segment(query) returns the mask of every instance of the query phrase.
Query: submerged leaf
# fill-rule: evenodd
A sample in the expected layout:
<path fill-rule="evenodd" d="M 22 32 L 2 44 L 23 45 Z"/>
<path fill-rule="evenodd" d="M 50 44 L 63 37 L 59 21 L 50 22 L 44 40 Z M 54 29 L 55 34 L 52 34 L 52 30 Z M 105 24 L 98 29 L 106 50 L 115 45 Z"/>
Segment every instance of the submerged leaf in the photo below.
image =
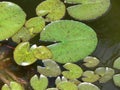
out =
<path fill-rule="evenodd" d="M 81 20 L 88 20 L 95 19 L 101 16 L 109 9 L 110 5 L 110 0 L 65 0 L 66 3 L 73 3 L 78 5 L 71 6 L 67 8 L 67 10 L 70 16 L 71 16 L 76 19 Z"/>
<path fill-rule="evenodd" d="M 115 85 L 119 87 L 120 87 L 120 74 L 117 74 L 113 76 L 113 80 Z"/>
<path fill-rule="evenodd" d="M 85 71 L 82 76 L 83 76 L 82 79 L 84 82 L 88 82 L 92 83 L 95 82 L 100 78 L 99 75 L 96 74 L 92 71 Z"/>
<path fill-rule="evenodd" d="M 46 76 L 51 77 L 56 77 L 61 74 L 61 70 L 57 63 L 55 61 L 51 60 L 47 59 L 49 60 L 45 60 L 41 61 L 43 62 L 45 67 L 38 66 L 37 69 L 38 72 Z"/>
<path fill-rule="evenodd" d="M 47 77 L 46 77 L 42 75 L 41 74 L 39 78 L 37 75 L 35 75 L 31 78 L 30 83 L 31 85 L 34 90 L 46 90 L 46 89 L 48 85 L 48 81 Z"/>
<path fill-rule="evenodd" d="M 101 76 L 99 80 L 100 83 L 104 83 L 110 80 L 110 78 L 111 80 L 115 72 L 114 69 L 106 67 L 100 67 L 96 69 L 95 72 L 97 74 Z"/>
<path fill-rule="evenodd" d="M 9 38 L 14 34 L 24 25 L 25 21 L 26 15 L 22 9 L 17 5 L 11 2 L 0 2 L 0 13 L 1 11 L 0 18 L 0 41 L 5 39 Z"/>
<path fill-rule="evenodd" d="M 65 14 L 65 10 L 66 12 L 64 3 L 59 0 L 47 0 L 45 1 L 44 1 L 37 6 L 36 11 L 36 12 L 38 16 L 45 16 L 45 20 L 49 22 L 49 21 L 53 21 L 61 19 Z"/>
<path fill-rule="evenodd" d="M 93 51 L 96 47 L 97 43 L 97 39 L 96 34 L 93 29 L 86 25 L 80 22 L 69 20 L 59 20 L 61 21 L 57 21 L 50 24 L 46 26 L 44 30 L 41 33 L 40 39 L 43 41 L 46 41 L 57 42 L 56 44 L 50 45 L 48 47 L 51 51 L 53 55 L 53 57 L 52 59 L 60 63 L 62 63 L 75 62 L 84 58 L 93 52 Z"/>
<path fill-rule="evenodd" d="M 120 57 L 119 57 L 114 61 L 113 66 L 114 68 L 119 69 L 120 69 Z"/>
<path fill-rule="evenodd" d="M 78 90 L 101 90 L 95 85 L 90 83 L 84 82 L 82 84 L 81 82 L 78 86 Z"/>
<path fill-rule="evenodd" d="M 68 63 L 63 66 L 63 67 L 68 70 L 70 71 L 64 71 L 62 72 L 63 76 L 67 78 L 68 79 L 74 79 L 78 78 L 82 75 L 83 71 L 80 66 L 76 65 L 77 64 Z"/>

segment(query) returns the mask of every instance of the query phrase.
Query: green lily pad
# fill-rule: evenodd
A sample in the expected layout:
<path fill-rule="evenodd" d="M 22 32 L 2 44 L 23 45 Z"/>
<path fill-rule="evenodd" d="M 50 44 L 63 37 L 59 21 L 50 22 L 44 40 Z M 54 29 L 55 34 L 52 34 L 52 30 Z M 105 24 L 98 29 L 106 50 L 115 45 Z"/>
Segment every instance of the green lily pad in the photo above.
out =
<path fill-rule="evenodd" d="M 60 82 L 57 86 L 58 89 L 63 90 L 78 90 L 78 88 L 74 83 L 67 81 L 62 81 L 64 82 Z"/>
<path fill-rule="evenodd" d="M 24 27 L 22 27 L 16 34 L 12 36 L 12 40 L 17 43 L 29 41 L 31 38 L 30 32 Z"/>
<path fill-rule="evenodd" d="M 25 90 L 22 86 L 22 85 L 16 82 L 10 82 L 10 85 L 9 86 L 6 84 L 3 85 L 1 89 L 2 90 Z"/>
<path fill-rule="evenodd" d="M 67 10 L 70 16 L 76 19 L 81 20 L 90 20 L 95 19 L 101 16 L 106 12 L 107 12 L 110 6 L 110 0 L 65 0 L 66 3 L 71 3 L 76 4 L 78 5 L 74 5 L 67 8 Z"/>
<path fill-rule="evenodd" d="M 53 57 L 52 59 L 60 63 L 63 63 L 76 62 L 84 58 L 93 52 L 93 51 L 96 47 L 97 43 L 97 39 L 96 34 L 93 29 L 86 25 L 80 22 L 69 20 L 59 20 L 61 21 L 57 21 L 50 24 L 46 26 L 44 30 L 41 33 L 40 39 L 43 41 L 45 41 L 58 42 L 56 43 L 48 46 L 48 47 L 51 51 L 53 55 Z"/>
<path fill-rule="evenodd" d="M 59 66 L 55 61 L 49 59 L 41 61 L 43 62 L 45 67 L 38 66 L 37 69 L 38 72 L 46 76 L 51 77 L 56 77 L 61 74 L 61 70 Z"/>
<path fill-rule="evenodd" d="M 48 85 L 48 80 L 46 76 L 40 75 L 40 77 L 39 77 L 36 75 L 35 75 L 31 78 L 30 83 L 31 85 L 34 90 L 46 90 L 46 89 Z"/>
<path fill-rule="evenodd" d="M 100 67 L 96 69 L 95 72 L 97 74 L 101 76 L 99 80 L 100 83 L 105 83 L 111 79 L 112 79 L 113 76 L 115 72 L 114 69 L 106 67 Z"/>
<path fill-rule="evenodd" d="M 31 47 L 30 49 L 30 45 L 29 42 L 24 42 L 20 43 L 15 49 L 14 52 L 14 59 L 17 64 L 22 66 L 26 66 L 32 64 L 37 60 L 33 53 L 33 51 L 35 48 L 36 47 Z"/>
<path fill-rule="evenodd" d="M 57 84 L 63 81 L 68 81 L 67 78 L 66 79 L 63 75 L 62 77 L 58 76 L 55 81 L 56 86 Z"/>
<path fill-rule="evenodd" d="M 90 83 L 84 82 L 82 84 L 81 82 L 78 86 L 78 90 L 101 90 L 95 85 Z"/>
<path fill-rule="evenodd" d="M 88 82 L 92 83 L 95 82 L 100 78 L 99 75 L 96 74 L 92 71 L 85 71 L 82 76 L 83 76 L 82 79 L 84 82 Z"/>
<path fill-rule="evenodd" d="M 48 90 L 59 90 L 56 88 L 47 88 L 49 89 L 45 89 Z"/>
<path fill-rule="evenodd" d="M 52 57 L 52 53 L 51 52 L 47 47 L 43 46 L 38 46 L 40 47 L 35 48 L 34 52 L 34 56 L 38 59 L 44 59 L 42 60 L 47 59 L 53 58 Z"/>
<path fill-rule="evenodd" d="M 98 59 L 95 57 L 90 56 L 86 57 L 83 61 L 85 62 L 84 65 L 85 66 L 89 68 L 97 66 L 99 63 L 100 62 L 99 59 Z"/>
<path fill-rule="evenodd" d="M 80 66 L 76 65 L 77 64 L 68 63 L 63 66 L 63 67 L 68 70 L 70 71 L 63 71 L 62 73 L 65 78 L 70 79 L 75 79 L 81 77 L 81 76 L 83 72 L 83 71 Z"/>
<path fill-rule="evenodd" d="M 120 87 L 120 74 L 117 74 L 113 76 L 113 80 L 115 85 L 119 87 Z"/>
<path fill-rule="evenodd" d="M 119 57 L 114 61 L 113 66 L 114 68 L 119 69 L 120 69 L 120 57 Z"/>
<path fill-rule="evenodd" d="M 25 21 L 26 15 L 22 9 L 17 5 L 11 2 L 0 2 L 0 13 L 1 11 L 0 18 L 0 40 L 4 40 L 8 38 L 9 38 L 14 34 L 24 25 Z"/>
<path fill-rule="evenodd" d="M 34 18 L 30 18 L 27 22 L 26 20 L 25 26 L 29 31 L 30 35 L 33 36 L 34 36 L 42 31 L 45 26 L 45 20 L 41 17 L 32 17 Z"/>
<path fill-rule="evenodd" d="M 45 20 L 49 22 L 49 21 L 53 21 L 61 19 L 65 14 L 66 9 L 64 3 L 59 0 L 46 0 L 44 1 L 37 6 L 36 11 L 37 15 L 40 16 L 45 16 Z"/>

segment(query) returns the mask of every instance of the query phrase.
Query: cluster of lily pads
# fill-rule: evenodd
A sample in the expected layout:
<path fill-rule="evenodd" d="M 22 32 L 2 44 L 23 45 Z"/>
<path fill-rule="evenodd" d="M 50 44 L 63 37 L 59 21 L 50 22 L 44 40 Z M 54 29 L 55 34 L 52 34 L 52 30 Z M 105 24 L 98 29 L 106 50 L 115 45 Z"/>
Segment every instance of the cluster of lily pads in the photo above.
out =
<path fill-rule="evenodd" d="M 0 14 L 0 40 L 8 40 L 10 37 L 14 43 L 15 41 L 18 45 L 15 48 L 14 52 L 13 53 L 14 60 L 18 65 L 23 66 L 28 66 L 36 62 L 37 61 L 42 61 L 45 67 L 39 66 L 37 66 L 37 71 L 39 72 L 40 76 L 34 75 L 30 80 L 30 84 L 34 90 L 87 90 L 89 87 L 89 90 L 101 90 L 95 85 L 91 83 L 93 83 L 97 81 L 99 81 L 99 83 L 104 83 L 108 81 L 113 77 L 114 83 L 118 86 L 120 86 L 120 82 L 119 77 L 120 79 L 120 74 L 113 75 L 115 74 L 115 73 L 114 69 L 107 67 L 97 67 L 94 71 L 90 70 L 83 70 L 81 66 L 74 63 L 80 60 L 83 60 L 84 64 L 83 65 L 88 68 L 92 68 L 96 67 L 99 63 L 99 61 L 97 58 L 89 56 L 95 49 L 98 41 L 97 36 L 95 32 L 92 28 L 85 24 L 79 21 L 71 20 L 61 20 L 65 15 L 67 13 L 73 18 L 77 20 L 90 20 L 95 19 L 101 16 L 109 9 L 110 5 L 110 0 L 65 0 L 64 3 L 62 1 L 58 0 L 46 0 L 42 2 L 36 7 L 36 15 L 38 16 L 28 19 L 30 20 L 26 20 L 26 16 L 25 12 L 21 9 L 21 7 L 11 2 L 0 2 L 0 12 L 3 14 Z M 23 86 L 17 82 L 13 81 L 8 85 L 8 84 L 3 85 L 2 90 L 24 90 L 24 86 Z M 43 45 L 37 46 L 36 44 L 32 45 L 29 41 L 33 38 L 40 33 L 40 39 L 38 40 L 41 45 L 43 41 L 47 43 L 47 42 L 51 42 L 53 44 L 47 46 Z M 55 83 L 56 87 L 52 88 L 48 87 L 49 79 L 46 77 L 56 77 Z M 120 61 L 119 57 L 114 63 L 114 68 L 120 69 L 119 65 Z M 69 71 L 62 71 L 60 65 L 59 67 L 58 63 L 63 64 L 64 69 L 66 69 Z M 66 8 L 66 3 L 69 4 Z"/>

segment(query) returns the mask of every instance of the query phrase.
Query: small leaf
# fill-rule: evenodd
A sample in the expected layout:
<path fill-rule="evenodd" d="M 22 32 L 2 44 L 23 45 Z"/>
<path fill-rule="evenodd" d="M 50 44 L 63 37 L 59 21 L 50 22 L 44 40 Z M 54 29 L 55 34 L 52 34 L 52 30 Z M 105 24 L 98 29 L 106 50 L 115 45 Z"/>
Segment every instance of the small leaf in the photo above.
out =
<path fill-rule="evenodd" d="M 100 83 L 104 83 L 110 80 L 110 78 L 111 80 L 115 72 L 114 69 L 106 67 L 100 67 L 96 69 L 95 72 L 97 74 L 101 76 L 99 80 Z"/>
<path fill-rule="evenodd" d="M 5 84 L 2 86 L 2 90 L 24 90 L 24 89 L 19 83 L 15 82 L 10 82 L 10 83 L 9 87 L 7 84 Z"/>
<path fill-rule="evenodd" d="M 62 18 L 65 14 L 65 10 L 66 12 L 64 3 L 59 0 L 47 0 L 45 1 L 44 1 L 37 6 L 36 11 L 37 15 L 40 16 L 45 16 L 45 20 L 49 22 L 52 21 L 58 20 Z"/>
<path fill-rule="evenodd" d="M 45 27 L 45 29 L 41 32 L 40 39 L 43 41 L 58 42 L 56 43 L 48 46 L 48 47 L 51 51 L 53 55 L 53 57 L 52 59 L 60 63 L 63 63 L 76 62 L 83 59 L 84 58 L 93 52 L 93 51 L 96 47 L 97 43 L 97 39 L 96 34 L 93 30 L 93 29 L 86 25 L 80 22 L 69 20 L 61 20 L 51 23 Z"/>
<path fill-rule="evenodd" d="M 83 71 L 80 66 L 76 65 L 77 64 L 68 63 L 63 66 L 63 67 L 68 70 L 70 71 L 64 71 L 62 72 L 63 76 L 67 78 L 68 79 L 74 79 L 78 78 L 82 75 Z"/>
<path fill-rule="evenodd" d="M 91 83 L 95 82 L 100 78 L 99 75 L 96 74 L 92 71 L 85 71 L 83 74 L 82 80 L 85 82 L 90 82 Z"/>
<path fill-rule="evenodd" d="M 89 68 L 97 66 L 99 63 L 100 61 L 95 57 L 89 56 L 85 58 L 84 61 L 85 62 L 84 65 L 85 66 Z"/>
<path fill-rule="evenodd" d="M 20 43 L 21 41 L 24 42 L 29 41 L 31 38 L 30 32 L 24 27 L 22 27 L 17 33 L 12 36 L 12 40 L 17 43 Z"/>
<path fill-rule="evenodd" d="M 77 4 L 72 6 L 71 6 L 67 8 L 67 10 L 70 16 L 76 19 L 81 20 L 90 20 L 95 19 L 101 16 L 109 9 L 110 5 L 110 0 L 65 0 L 66 3 L 72 3 Z"/>
<path fill-rule="evenodd" d="M 81 82 L 78 86 L 78 90 L 101 90 L 95 85 L 90 83 L 84 82 L 82 84 Z"/>
<path fill-rule="evenodd" d="M 48 59 L 52 58 L 52 54 L 50 50 L 46 47 L 44 46 L 40 46 L 36 48 L 35 47 L 34 54 L 37 59 Z"/>
<path fill-rule="evenodd" d="M 58 89 L 63 90 L 78 90 L 78 88 L 74 83 L 67 81 L 62 81 L 64 82 L 60 82 L 57 86 Z"/>
<path fill-rule="evenodd" d="M 59 90 L 56 88 L 47 88 L 49 89 L 45 89 L 48 90 Z"/>
<path fill-rule="evenodd" d="M 7 2 L 3 1 L 5 2 L 0 2 L 0 13 L 1 11 L 0 18 L 0 41 L 3 40 L 4 40 L 11 37 L 13 35 L 24 25 L 25 21 L 26 15 L 22 9 L 17 5 L 11 2 Z"/>
<path fill-rule="evenodd" d="M 34 36 L 42 31 L 45 26 L 45 20 L 41 17 L 32 17 L 34 18 L 30 18 L 27 22 L 26 20 L 25 26 L 29 31 L 30 35 L 33 36 Z"/>
<path fill-rule="evenodd" d="M 47 77 L 46 77 L 42 75 L 41 74 L 39 78 L 37 75 L 35 75 L 31 78 L 30 83 L 31 85 L 34 90 L 46 90 L 46 89 L 48 85 L 48 81 Z"/>
<path fill-rule="evenodd" d="M 113 66 L 114 68 L 119 69 L 120 69 L 120 57 L 119 57 L 114 61 Z"/>
<path fill-rule="evenodd" d="M 61 79 L 60 76 L 58 76 L 55 81 L 55 83 L 56 85 L 63 81 L 68 81 L 63 75 Z"/>
<path fill-rule="evenodd" d="M 115 85 L 119 87 L 120 87 L 120 74 L 117 74 L 113 76 L 113 80 Z"/>
<path fill-rule="evenodd" d="M 26 66 L 32 64 L 37 60 L 34 55 L 33 52 L 34 48 L 30 48 L 30 46 L 29 42 L 23 42 L 21 43 L 15 48 L 14 53 L 14 59 L 17 64 L 22 66 Z"/>
<path fill-rule="evenodd" d="M 38 72 L 46 76 L 51 77 L 56 77 L 61 74 L 61 70 L 57 63 L 52 60 L 49 59 L 41 61 L 43 62 L 45 67 L 38 66 L 37 69 Z"/>

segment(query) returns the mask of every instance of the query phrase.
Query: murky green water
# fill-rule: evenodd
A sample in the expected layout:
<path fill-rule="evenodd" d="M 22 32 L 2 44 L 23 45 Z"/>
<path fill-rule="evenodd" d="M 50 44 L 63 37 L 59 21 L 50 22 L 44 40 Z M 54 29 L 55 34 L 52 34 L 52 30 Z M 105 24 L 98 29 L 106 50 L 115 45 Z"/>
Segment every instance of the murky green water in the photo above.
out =
<path fill-rule="evenodd" d="M 93 28 L 94 28 L 94 29 L 97 33 L 98 35 L 99 41 L 96 51 L 92 54 L 95 56 L 99 58 L 103 64 L 103 66 L 113 67 L 112 66 L 112 64 L 115 58 L 116 59 L 119 55 L 120 57 L 120 21 L 119 23 L 120 19 L 120 0 L 111 0 L 112 5 L 111 8 L 108 13 L 104 15 L 104 16 L 98 19 L 93 21 L 85 22 L 87 24 Z M 27 18 L 29 18 L 37 15 L 35 15 L 35 10 L 34 10 L 37 5 L 42 1 L 44 0 L 5 0 L 7 1 L 11 1 L 16 3 L 20 5 L 24 10 L 27 14 Z M 100 86 L 102 89 L 103 90 L 120 90 L 120 88 L 118 88 L 113 84 L 112 80 L 107 83 L 105 84 L 100 84 Z M 68 19 L 72 19 L 67 16 L 64 18 Z M 119 72 L 118 70 L 117 72 Z"/>

